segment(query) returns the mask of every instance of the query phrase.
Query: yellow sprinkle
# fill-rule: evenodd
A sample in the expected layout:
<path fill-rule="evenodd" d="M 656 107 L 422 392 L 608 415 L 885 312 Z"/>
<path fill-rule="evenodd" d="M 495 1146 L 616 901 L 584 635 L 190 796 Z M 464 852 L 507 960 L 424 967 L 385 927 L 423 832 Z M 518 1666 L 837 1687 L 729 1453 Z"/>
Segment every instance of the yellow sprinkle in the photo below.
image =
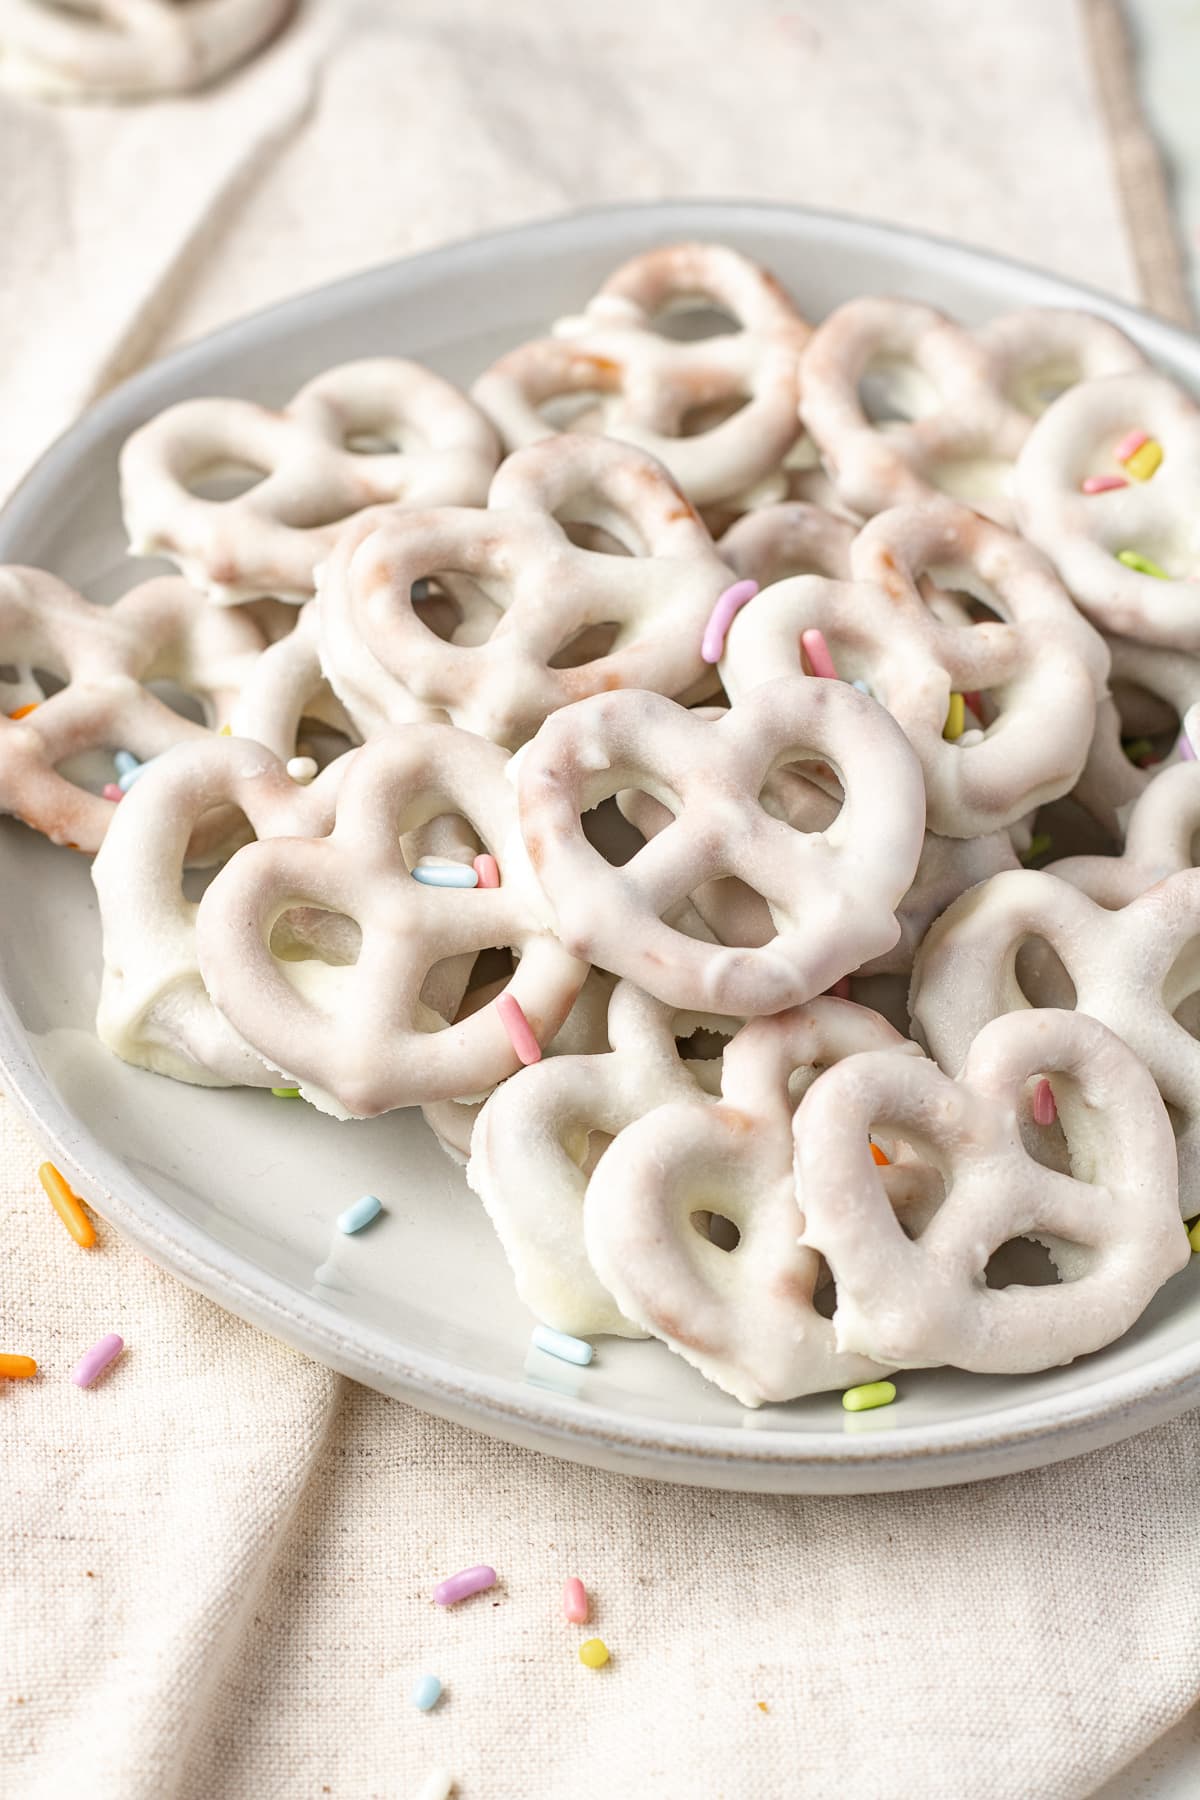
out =
<path fill-rule="evenodd" d="M 883 1380 L 854 1387 L 844 1392 L 842 1399 L 843 1408 L 848 1412 L 858 1412 L 872 1409 L 890 1404 L 895 1401 L 897 1390 L 891 1381 Z"/>
<path fill-rule="evenodd" d="M 1188 1240 L 1194 1253 L 1200 1254 L 1200 1218 L 1198 1218 L 1193 1223 L 1188 1232 Z"/>
<path fill-rule="evenodd" d="M 943 738 L 947 741 L 955 741 L 963 735 L 965 721 L 965 711 L 963 695 L 959 692 L 953 692 L 950 696 L 948 713 L 943 731 Z"/>
<path fill-rule="evenodd" d="M 228 736 L 232 736 L 232 730 L 231 725 L 227 723 L 220 728 L 218 735 Z"/>
<path fill-rule="evenodd" d="M 769 1712 L 768 1704 L 762 1701 L 757 1701 L 756 1705 L 759 1710 L 765 1714 Z"/>
<path fill-rule="evenodd" d="M 610 1654 L 603 1640 L 593 1637 L 580 1645 L 578 1653 L 580 1661 L 589 1668 L 598 1669 L 608 1663 Z"/>
<path fill-rule="evenodd" d="M 1149 480 L 1157 470 L 1163 461 L 1163 451 L 1161 443 L 1153 439 L 1148 439 L 1125 461 L 1124 466 L 1130 475 L 1139 481 Z"/>
<path fill-rule="evenodd" d="M 1134 571 L 1165 580 L 1170 579 L 1166 571 L 1151 559 L 1134 550 L 1127 549 L 1117 553 L 1117 560 L 1124 566 Z"/>

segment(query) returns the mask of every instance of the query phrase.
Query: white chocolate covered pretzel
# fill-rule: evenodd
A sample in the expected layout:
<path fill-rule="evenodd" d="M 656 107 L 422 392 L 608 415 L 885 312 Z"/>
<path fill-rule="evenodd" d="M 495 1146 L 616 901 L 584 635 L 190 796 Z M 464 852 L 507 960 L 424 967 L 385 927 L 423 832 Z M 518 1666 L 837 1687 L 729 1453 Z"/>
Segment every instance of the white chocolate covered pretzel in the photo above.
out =
<path fill-rule="evenodd" d="M 1189 869 L 1164 879 L 1117 910 L 1109 910 L 1066 881 L 1045 871 L 1026 870 L 999 874 L 961 897 L 932 927 L 915 961 L 909 1006 L 915 1029 L 940 1065 L 953 1074 L 964 1064 L 972 1037 L 990 1020 L 1031 1006 L 1018 969 L 1018 953 L 1026 942 L 1049 945 L 1074 987 L 1076 1011 L 1102 1021 L 1144 1062 L 1170 1108 L 1178 1142 L 1180 1195 L 1186 1208 L 1200 1195 L 1200 1043 L 1175 1015 L 1200 989 L 1200 870 Z"/>
<path fill-rule="evenodd" d="M 311 601 L 296 612 L 289 609 L 294 628 L 270 644 L 255 661 L 232 709 L 230 724 L 233 736 L 252 738 L 272 749 L 285 762 L 296 754 L 304 721 L 312 721 L 352 743 L 358 741 L 355 728 L 324 678 L 319 661 L 317 609 Z"/>
<path fill-rule="evenodd" d="M 1191 653 L 1200 652 L 1200 410 L 1193 399 L 1166 376 L 1142 371 L 1088 382 L 1057 399 L 1033 431 L 1022 453 L 1016 475 L 1017 516 L 1021 531 L 1049 555 L 1079 607 L 1108 633 Z M 1155 468 L 1128 448 L 1144 435 L 1159 449 L 1162 459 Z"/>
<path fill-rule="evenodd" d="M 219 736 L 179 745 L 163 754 L 124 797 L 91 869 L 99 902 L 103 947 L 103 970 L 96 1029 L 102 1042 L 125 1061 L 184 1081 L 207 1086 L 272 1086 L 279 1078 L 212 1005 L 200 976 L 195 933 L 197 905 L 184 895 L 181 877 L 191 840 L 201 819 L 216 808 L 239 807 L 256 837 L 318 837 L 332 829 L 336 791 L 349 763 L 341 758 L 310 785 L 301 787 L 288 775 L 282 761 L 260 743 Z M 315 929 L 323 954 L 339 961 L 351 952 L 321 932 L 330 915 L 317 914 L 304 922 Z M 320 954 L 296 963 L 296 972 L 318 981 L 326 966 Z"/>
<path fill-rule="evenodd" d="M 92 604 L 54 576 L 33 568 L 0 567 L 0 660 L 17 668 L 18 680 L 9 691 L 37 695 L 20 703 L 25 716 L 0 719 L 0 812 L 11 813 L 55 841 L 90 853 L 100 846 L 115 804 L 71 777 L 71 764 L 91 752 L 125 750 L 144 763 L 181 741 L 207 738 L 207 729 L 170 708 L 147 684 L 170 681 L 199 702 L 211 727 L 227 716 L 263 645 L 262 634 L 250 619 L 208 610 L 185 581 L 172 577 L 153 579 L 129 591 L 110 608 Z M 66 684 L 45 698 L 33 670 L 44 670 Z"/>
<path fill-rule="evenodd" d="M 813 1306 L 821 1269 L 816 1253 L 800 1247 L 792 1161 L 791 1123 L 794 1107 L 822 1069 L 860 1051 L 920 1059 L 920 1053 L 875 1015 L 844 1001 L 821 999 L 745 1026 L 726 1048 L 719 1101 L 684 1094 L 657 1106 L 621 1130 L 590 1178 L 583 1210 L 586 1251 L 597 1277 L 625 1313 L 748 1407 L 855 1384 L 885 1373 L 872 1363 L 838 1354 L 831 1325 Z M 713 1239 L 711 1217 L 733 1223 L 735 1243 Z"/>
<path fill-rule="evenodd" d="M 1116 1035 L 1085 1014 L 1048 1010 L 993 1019 L 971 1042 L 956 1081 L 925 1060 L 869 1053 L 842 1061 L 813 1084 L 795 1116 L 796 1179 L 804 1244 L 827 1259 L 837 1288 L 833 1328 L 839 1350 L 904 1368 L 948 1364 L 985 1373 L 1024 1373 L 1061 1365 L 1113 1341 L 1133 1324 L 1157 1289 L 1189 1259 L 1189 1245 L 1178 1213 L 1174 1146 L 1169 1119 L 1148 1072 Z M 882 1127 L 897 1131 L 942 1174 L 946 1197 L 918 1233 L 906 1232 L 895 1217 L 869 1149 L 867 1134 Z M 1028 1153 L 1020 1132 L 1033 1084 L 1048 1077 L 1069 1153 L 1070 1174 L 1047 1167 Z M 1005 1244 L 1030 1237 L 1046 1246 L 1060 1278 L 1056 1285 L 987 1286 L 987 1262 Z"/>
<path fill-rule="evenodd" d="M 1082 855 L 1061 859 L 1048 865 L 1044 871 L 1076 886 L 1101 906 L 1119 909 L 1162 880 L 1198 866 L 1200 842 L 1200 763 L 1188 761 L 1171 764 L 1154 773 L 1129 811 L 1121 855 Z"/>
<path fill-rule="evenodd" d="M 475 400 L 494 422 L 510 450 L 559 430 L 553 403 L 557 402 L 563 430 L 601 432 L 647 451 L 664 465 L 697 507 L 729 502 L 779 470 L 801 430 L 797 413 L 799 356 L 810 330 L 772 275 L 729 247 L 706 244 L 681 244 L 648 251 L 615 270 L 579 319 L 561 321 L 555 335 L 529 343 L 501 357 L 471 389 Z M 670 339 L 655 327 L 661 317 L 712 305 L 731 315 L 738 329 L 688 341 Z"/>
<path fill-rule="evenodd" d="M 1084 766 L 1108 672 L 1108 654 L 1099 636 L 1082 620 L 1042 557 L 1009 532 L 948 500 L 940 499 L 883 513 L 859 532 L 851 549 L 852 582 L 835 582 L 809 576 L 776 582 L 743 607 L 730 627 L 720 668 L 726 690 L 735 702 L 784 671 L 802 668 L 801 633 L 822 632 L 839 677 L 861 681 L 900 724 L 923 766 L 930 829 L 944 836 L 970 837 L 1010 826 L 1038 805 L 1068 791 Z M 918 584 L 928 574 L 940 588 L 966 591 L 991 613 L 979 623 L 955 623 L 935 617 Z M 960 738 L 946 741 L 952 695 L 968 696 Z"/>
<path fill-rule="evenodd" d="M 59 99 L 126 99 L 196 89 L 249 56 L 277 30 L 294 9 L 295 0 L 71 0 L 66 7 L 53 0 L 0 0 L 0 76 L 11 85 Z"/>
<path fill-rule="evenodd" d="M 644 687 L 679 696 L 712 673 L 700 655 L 705 623 L 731 577 L 698 517 L 663 470 L 642 452 L 607 439 L 565 436 L 530 446 L 507 459 L 493 481 L 486 510 L 376 511 L 346 527 L 321 575 L 319 605 L 322 662 L 336 691 L 365 735 L 412 714 L 414 707 L 434 709 L 464 728 L 516 749 L 528 739 L 548 714 L 574 700 L 617 687 Z M 494 609 L 495 629 L 449 641 L 429 627 L 412 597 L 413 584 L 431 577 L 447 582 L 456 596 L 468 584 L 467 598 Z M 606 554 L 572 541 L 567 526 L 580 523 L 616 538 L 631 554 Z"/>
<path fill-rule="evenodd" d="M 528 865 L 517 828 L 515 794 L 505 775 L 506 753 L 482 739 L 440 724 L 413 724 L 376 738 L 355 754 L 338 796 L 336 824 L 328 837 L 277 839 L 245 846 L 216 877 L 199 906 L 197 937 L 202 978 L 215 1003 L 238 1032 L 322 1110 L 368 1116 L 408 1104 L 481 1093 L 516 1069 L 521 1059 L 508 1032 L 505 1002 L 514 1002 L 538 1041 L 547 1043 L 564 1021 L 587 973 L 551 936 L 545 902 Z M 361 931 L 361 950 L 354 965 L 336 971 L 332 991 L 314 999 L 288 978 L 287 965 L 272 954 L 271 937 L 278 920 L 296 907 L 318 907 L 351 918 Z M 400 839 L 446 815 L 464 820 L 499 866 L 501 884 L 467 890 L 424 886 L 413 877 Z M 510 947 L 520 959 L 503 995 L 470 1018 L 449 1025 L 466 980 L 446 1015 L 427 1002 L 428 982 L 442 965 L 492 947 Z"/>
<path fill-rule="evenodd" d="M 778 1010 L 815 994 L 897 941 L 896 902 L 911 884 L 923 838 L 923 797 L 919 766 L 893 719 L 863 695 L 837 682 L 793 679 L 766 684 L 717 721 L 704 721 L 655 693 L 629 692 L 601 695 L 551 716 L 522 756 L 518 776 L 521 824 L 529 857 L 555 910 L 560 936 L 573 953 L 631 979 L 668 1004 L 747 1017 Z M 778 934 L 762 948 L 724 947 L 699 941 L 667 922 L 674 909 L 702 884 L 725 875 L 738 876 L 766 900 Z M 765 812 L 760 795 L 774 768 L 806 758 L 824 759 L 834 768 L 846 797 L 838 817 L 824 833 L 801 833 Z M 581 817 L 607 797 L 636 786 L 671 809 L 675 820 L 620 868 L 613 868 L 585 837 Z"/>
<path fill-rule="evenodd" d="M 279 412 L 243 399 L 199 398 L 178 403 L 149 421 L 127 440 L 120 459 L 122 502 L 132 555 L 166 555 L 218 604 L 228 605 L 268 595 L 300 603 L 314 591 L 314 569 L 332 549 L 342 521 L 368 507 L 388 501 L 415 507 L 481 504 L 500 453 L 493 433 L 483 415 L 450 383 L 413 362 L 379 358 L 347 363 L 316 376 Z M 232 499 L 206 499 L 194 491 L 197 484 L 228 469 L 261 471 L 261 480 Z"/>
<path fill-rule="evenodd" d="M 701 1025 L 730 1034 L 737 1022 L 681 1013 L 622 980 L 614 987 L 608 1011 L 607 1046 L 601 1053 L 558 1055 L 523 1070 L 501 1085 L 482 1108 L 472 1139 L 467 1179 L 484 1204 L 510 1263 L 519 1297 L 546 1325 L 575 1334 L 643 1335 L 643 1328 L 626 1318 L 590 1265 L 583 1238 L 584 1197 L 593 1166 L 619 1132 L 657 1106 L 706 1093 L 704 1082 L 721 1071 L 719 1060 L 698 1064 L 686 1062 L 677 1043 Z"/>
<path fill-rule="evenodd" d="M 1096 374 L 1141 367 L 1142 356 L 1117 328 L 1089 314 L 1033 307 L 1000 319 L 973 335 L 933 308 L 905 300 L 861 296 L 839 307 L 814 331 L 801 364 L 801 415 L 843 503 L 865 517 L 890 507 L 948 494 L 1008 525 L 1011 521 L 1010 487 L 1014 462 L 1050 389 Z M 871 419 L 861 393 L 868 382 L 885 417 Z"/>

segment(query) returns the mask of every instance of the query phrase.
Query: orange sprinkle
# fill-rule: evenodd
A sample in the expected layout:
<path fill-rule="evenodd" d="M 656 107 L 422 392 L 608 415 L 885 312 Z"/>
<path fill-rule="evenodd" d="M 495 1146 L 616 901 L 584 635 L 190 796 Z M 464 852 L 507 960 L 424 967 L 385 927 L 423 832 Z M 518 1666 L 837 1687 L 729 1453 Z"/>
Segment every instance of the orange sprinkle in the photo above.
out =
<path fill-rule="evenodd" d="M 877 1166 L 890 1166 L 890 1160 L 880 1147 L 871 1141 L 870 1147 L 874 1161 Z"/>
<path fill-rule="evenodd" d="M 768 1713 L 769 1709 L 768 1704 L 762 1701 L 756 1701 L 756 1705 L 759 1710 L 764 1713 Z"/>
<path fill-rule="evenodd" d="M 32 1357 L 16 1354 L 0 1353 L 0 1377 L 12 1379 L 28 1379 L 37 1373 L 37 1363 Z"/>
<path fill-rule="evenodd" d="M 95 1227 L 85 1211 L 79 1198 L 72 1190 L 59 1170 L 51 1162 L 45 1162 L 38 1168 L 38 1176 L 55 1210 L 77 1244 L 86 1249 L 93 1247 L 96 1241 Z"/>
<path fill-rule="evenodd" d="M 22 706 L 7 715 L 11 720 L 18 721 L 24 718 L 33 712 L 40 703 L 36 702 L 32 702 Z"/>

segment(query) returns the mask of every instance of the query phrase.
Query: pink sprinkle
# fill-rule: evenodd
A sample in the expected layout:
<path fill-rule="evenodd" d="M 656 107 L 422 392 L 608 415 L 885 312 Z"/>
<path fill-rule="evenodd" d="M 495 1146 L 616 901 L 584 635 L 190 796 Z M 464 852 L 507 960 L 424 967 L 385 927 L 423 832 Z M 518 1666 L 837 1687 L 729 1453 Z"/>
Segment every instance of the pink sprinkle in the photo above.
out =
<path fill-rule="evenodd" d="M 826 991 L 828 996 L 846 1000 L 850 1000 L 851 995 L 849 975 L 841 977 Z"/>
<path fill-rule="evenodd" d="M 106 783 L 102 790 L 102 794 L 105 799 L 117 804 L 125 797 L 123 791 L 116 783 Z"/>
<path fill-rule="evenodd" d="M 476 873 L 479 888 L 498 888 L 500 884 L 500 874 L 496 860 L 491 854 L 483 853 L 474 858 L 472 865 Z"/>
<path fill-rule="evenodd" d="M 801 633 L 801 647 L 807 657 L 813 676 L 822 678 L 837 679 L 836 670 L 823 633 L 817 629 L 809 629 Z"/>
<path fill-rule="evenodd" d="M 1033 1100 L 1033 1118 L 1035 1123 L 1041 1126 L 1053 1125 L 1057 1117 L 1057 1108 L 1053 1092 L 1049 1081 L 1043 1078 L 1035 1089 Z"/>
<path fill-rule="evenodd" d="M 433 1598 L 436 1604 L 445 1607 L 453 1605 L 466 1598 L 496 1586 L 498 1578 L 494 1569 L 487 1565 L 478 1565 L 462 1571 L 440 1582 L 433 1591 Z"/>
<path fill-rule="evenodd" d="M 709 664 L 717 664 L 723 655 L 726 635 L 738 611 L 759 592 L 758 583 L 752 580 L 741 580 L 725 590 L 717 599 L 704 630 L 701 648 L 702 660 Z"/>
<path fill-rule="evenodd" d="M 1185 726 L 1181 731 L 1176 745 L 1179 756 L 1182 761 L 1197 761 L 1196 752 Z"/>
<path fill-rule="evenodd" d="M 89 1387 L 124 1350 L 124 1340 L 119 1334 L 112 1333 L 105 1336 L 82 1356 L 70 1372 L 70 1381 L 82 1388 Z"/>
<path fill-rule="evenodd" d="M 1084 479 L 1081 485 L 1082 492 L 1090 495 L 1118 489 L 1130 486 L 1127 478 L 1113 474 L 1102 474 L 1090 476 Z"/>
<path fill-rule="evenodd" d="M 1123 464 L 1127 463 L 1138 450 L 1149 441 L 1149 433 L 1139 429 L 1133 429 L 1124 436 L 1114 448 L 1114 459 Z"/>
<path fill-rule="evenodd" d="M 981 720 L 983 715 L 982 698 L 980 691 L 963 691 L 964 705 L 970 710 L 975 717 Z"/>
<path fill-rule="evenodd" d="M 587 1592 L 581 1580 L 572 1576 L 563 1583 L 562 1604 L 564 1617 L 569 1623 L 582 1624 L 587 1622 L 589 1611 L 589 1602 Z"/>
<path fill-rule="evenodd" d="M 497 997 L 495 1005 L 517 1057 L 522 1064 L 528 1066 L 541 1060 L 542 1050 L 518 1001 L 512 995 L 505 993 Z"/>

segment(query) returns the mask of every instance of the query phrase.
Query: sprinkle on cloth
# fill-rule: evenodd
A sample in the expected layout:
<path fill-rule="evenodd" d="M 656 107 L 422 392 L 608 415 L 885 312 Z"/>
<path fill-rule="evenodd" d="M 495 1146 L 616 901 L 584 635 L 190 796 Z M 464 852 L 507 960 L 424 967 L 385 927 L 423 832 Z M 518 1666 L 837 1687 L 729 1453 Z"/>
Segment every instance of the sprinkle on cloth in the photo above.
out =
<path fill-rule="evenodd" d="M 1057 1108 L 1055 1098 L 1049 1081 L 1044 1078 L 1036 1086 L 1033 1099 L 1033 1118 L 1035 1123 L 1041 1126 L 1049 1126 L 1057 1120 Z"/>
<path fill-rule="evenodd" d="M 526 1067 L 542 1060 L 541 1047 L 518 1001 L 511 994 L 503 993 L 493 1002 L 518 1059 Z"/>
<path fill-rule="evenodd" d="M 482 853 L 474 858 L 472 865 L 478 878 L 478 885 L 482 888 L 499 888 L 501 884 L 499 868 L 495 858 L 490 853 Z"/>
<path fill-rule="evenodd" d="M 824 635 L 819 629 L 812 628 L 802 632 L 800 641 L 802 650 L 807 659 L 813 676 L 826 679 L 838 679 L 836 669 Z"/>
<path fill-rule="evenodd" d="M 429 1712 L 437 1703 L 443 1692 L 442 1683 L 436 1675 L 426 1674 L 417 1679 L 412 1690 L 411 1697 L 412 1703 L 418 1711 Z"/>
<path fill-rule="evenodd" d="M 52 1163 L 46 1162 L 38 1167 L 38 1176 L 56 1212 L 77 1244 L 84 1249 L 92 1248 L 96 1242 L 95 1228 L 85 1211 L 79 1198 L 69 1186 L 59 1170 Z"/>
<path fill-rule="evenodd" d="M 339 1215 L 336 1222 L 339 1230 L 346 1235 L 357 1233 L 375 1220 L 382 1211 L 382 1204 L 376 1196 L 368 1194 L 361 1197 Z"/>
<path fill-rule="evenodd" d="M 122 1353 L 125 1347 L 123 1338 L 119 1334 L 109 1333 L 94 1345 L 78 1360 L 70 1372 L 70 1380 L 81 1388 L 89 1388 Z"/>
<path fill-rule="evenodd" d="M 718 664 L 724 652 L 726 635 L 738 611 L 759 592 L 758 583 L 752 580 L 741 580 L 725 590 L 717 599 L 704 630 L 701 648 L 702 661 L 712 665 Z"/>
<path fill-rule="evenodd" d="M 962 737 L 965 729 L 965 706 L 963 694 L 959 692 L 951 692 L 949 699 L 948 711 L 943 731 L 943 739 L 952 742 L 956 741 Z"/>
<path fill-rule="evenodd" d="M 429 1773 L 414 1800 L 450 1800 L 455 1790 L 455 1777 L 445 1768 L 436 1768 Z"/>
<path fill-rule="evenodd" d="M 580 1645 L 578 1653 L 580 1662 L 590 1669 L 598 1669 L 603 1667 L 610 1661 L 610 1653 L 605 1643 L 600 1638 L 591 1638 Z"/>
<path fill-rule="evenodd" d="M 1126 549 L 1117 553 L 1117 560 L 1124 566 L 1136 572 L 1164 580 L 1171 579 L 1165 570 L 1156 563 L 1136 550 Z"/>
<path fill-rule="evenodd" d="M 533 1331 L 530 1339 L 536 1348 L 559 1359 L 580 1366 L 587 1366 L 593 1360 L 594 1348 L 591 1343 L 539 1324 Z"/>
<path fill-rule="evenodd" d="M 582 1624 L 587 1622 L 589 1611 L 589 1598 L 583 1582 L 578 1577 L 569 1577 L 564 1583 L 562 1593 L 562 1604 L 563 1616 L 568 1623 Z"/>
<path fill-rule="evenodd" d="M 853 1387 L 843 1392 L 842 1405 L 845 1412 L 854 1413 L 869 1410 L 888 1405 L 895 1402 L 897 1391 L 892 1381 L 883 1380 Z"/>
<path fill-rule="evenodd" d="M 441 888 L 474 889 L 479 883 L 478 873 L 474 867 L 456 863 L 443 864 L 420 863 L 411 870 L 414 879 L 425 885 Z"/>
<path fill-rule="evenodd" d="M 498 1578 L 495 1569 L 488 1565 L 477 1565 L 459 1572 L 436 1585 L 433 1592 L 434 1603 L 440 1606 L 448 1607 L 481 1592 L 489 1590 L 497 1584 Z"/>
<path fill-rule="evenodd" d="M 1081 485 L 1081 490 L 1084 494 L 1091 495 L 1125 488 L 1130 485 L 1126 477 L 1113 474 L 1092 475 L 1084 479 Z"/>
<path fill-rule="evenodd" d="M 7 1353 L 0 1353 L 0 1378 L 19 1380 L 32 1378 L 37 1372 L 37 1363 L 35 1359 L 24 1355 Z"/>

